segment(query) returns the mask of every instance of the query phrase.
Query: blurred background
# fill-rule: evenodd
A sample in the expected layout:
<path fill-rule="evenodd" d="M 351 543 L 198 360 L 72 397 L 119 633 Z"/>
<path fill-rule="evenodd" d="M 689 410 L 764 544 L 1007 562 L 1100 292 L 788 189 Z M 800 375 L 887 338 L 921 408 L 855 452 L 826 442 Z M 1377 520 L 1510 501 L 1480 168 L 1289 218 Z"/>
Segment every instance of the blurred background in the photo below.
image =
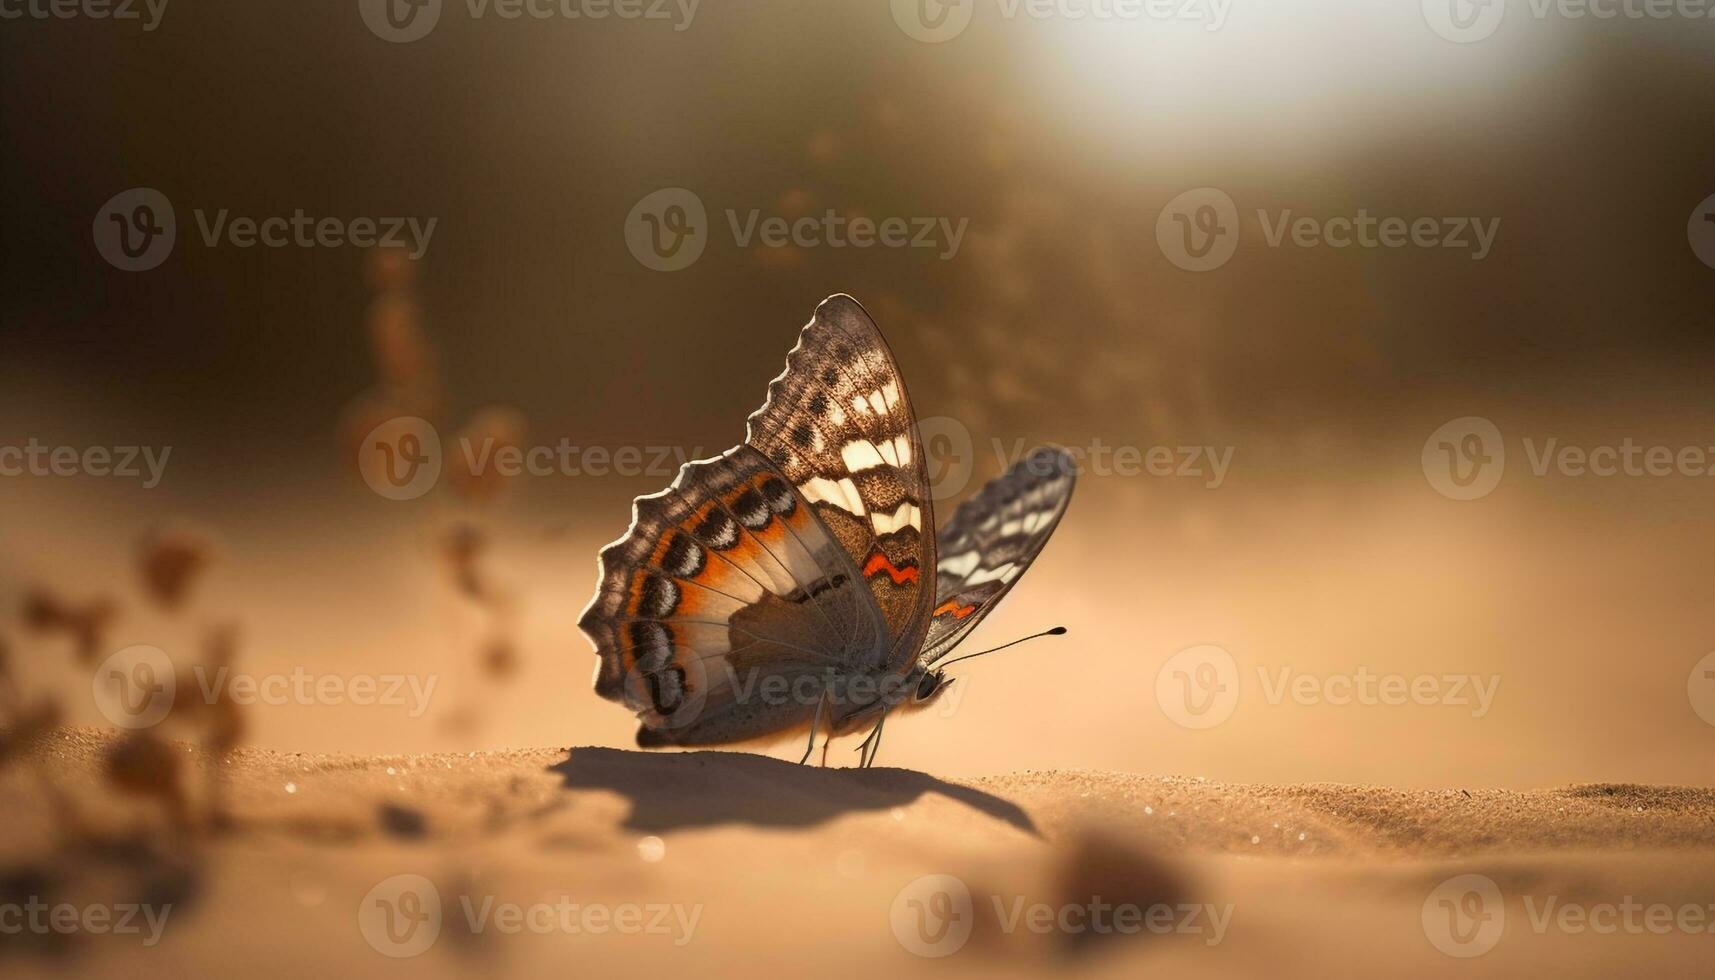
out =
<path fill-rule="evenodd" d="M 1715 682 L 1694 669 L 1715 646 L 1715 455 L 1663 475 L 1601 476 L 1533 462 L 1544 446 L 1714 448 L 1715 220 L 1715 18 L 1570 17 L 1564 7 L 1292 2 L 1169 5 L 1130 19 L 1007 4 L 722 2 L 657 8 L 662 17 L 503 17 L 507 5 L 316 3 L 172 5 L 134 20 L 20 16 L 1 27 L 0 447 L 152 447 L 160 479 L 21 471 L 0 477 L 0 632 L 22 689 L 59 700 L 67 721 L 102 726 L 90 667 L 141 643 L 185 666 L 224 642 L 234 670 L 259 676 L 409 677 L 435 686 L 424 704 L 262 703 L 244 709 L 242 743 L 294 751 L 399 752 L 632 743 L 632 719 L 589 689 L 594 657 L 574 622 L 593 590 L 596 549 L 625 530 L 631 498 L 667 484 L 681 459 L 732 446 L 818 300 L 847 291 L 867 305 L 895 349 L 920 415 L 938 419 L 937 466 L 972 474 L 946 482 L 941 514 L 1037 441 L 1089 453 L 1076 501 L 1043 558 L 972 640 L 974 650 L 1058 623 L 1072 634 L 961 666 L 962 701 L 889 728 L 880 763 L 950 775 L 1081 767 L 1267 782 L 1326 780 L 1422 786 L 1529 786 L 1588 780 L 1705 783 L 1715 761 Z M 1283 676 L 1477 678 L 1492 702 L 1367 704 L 1270 696 Z M 399 416 L 424 418 L 445 449 L 438 481 L 394 500 L 364 480 L 366 434 Z M 1435 471 L 1445 423 L 1486 419 L 1507 455 L 1475 500 Z M 1214 725 L 1172 709 L 1178 652 L 1211 644 L 1226 652 L 1212 687 L 1235 695 Z M 457 445 L 562 446 L 579 471 L 510 478 L 468 471 Z M 828 215 L 929 227 L 932 247 L 835 246 Z M 1347 244 L 1331 218 L 1432 219 L 1433 243 Z M 1100 450 L 1207 447 L 1229 466 L 1153 473 Z M 237 222 L 299 215 L 332 231 L 246 247 Z M 405 248 L 369 247 L 358 219 L 408 218 Z M 809 217 L 797 242 L 746 229 Z"/>

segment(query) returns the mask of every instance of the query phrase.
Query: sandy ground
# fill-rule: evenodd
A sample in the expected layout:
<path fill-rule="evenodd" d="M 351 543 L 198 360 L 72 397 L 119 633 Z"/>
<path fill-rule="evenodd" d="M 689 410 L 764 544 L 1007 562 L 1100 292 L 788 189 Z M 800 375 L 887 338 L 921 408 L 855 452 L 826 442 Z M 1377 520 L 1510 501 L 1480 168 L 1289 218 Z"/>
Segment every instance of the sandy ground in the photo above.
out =
<path fill-rule="evenodd" d="M 103 767 L 114 737 L 90 729 L 55 733 L 0 777 L 8 903 L 42 892 L 45 904 L 151 906 L 162 924 L 153 935 L 141 910 L 136 934 L 15 931 L 0 938 L 8 971 L 161 977 L 252 974 L 301 976 L 580 975 L 747 974 L 756 969 L 841 976 L 953 973 L 1133 975 L 1144 969 L 1199 975 L 1612 975 L 1693 975 L 1715 962 L 1715 790 L 1586 784 L 1528 791 L 1404 790 L 1340 785 L 1258 786 L 1096 772 L 1026 772 L 952 782 L 914 771 L 819 769 L 741 753 L 654 754 L 595 748 L 360 758 L 239 750 L 224 769 L 230 826 L 221 832 L 174 827 L 157 801 L 118 794 Z M 182 745 L 193 825 L 204 819 L 206 760 Z"/>

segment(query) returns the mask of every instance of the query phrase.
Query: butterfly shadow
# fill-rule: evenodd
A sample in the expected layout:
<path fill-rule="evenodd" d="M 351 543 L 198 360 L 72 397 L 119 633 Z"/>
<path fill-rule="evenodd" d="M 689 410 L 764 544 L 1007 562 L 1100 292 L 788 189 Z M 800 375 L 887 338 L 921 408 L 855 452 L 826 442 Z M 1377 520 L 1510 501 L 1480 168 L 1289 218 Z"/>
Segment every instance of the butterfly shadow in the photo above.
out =
<path fill-rule="evenodd" d="M 627 829 L 655 832 L 730 824 L 746 824 L 762 827 L 812 827 L 847 813 L 884 810 L 909 803 L 929 793 L 937 793 L 1032 835 L 1041 836 L 1027 813 L 1014 803 L 979 790 L 946 782 L 917 771 L 885 768 L 858 769 L 805 766 L 751 753 L 708 751 L 677 753 L 653 753 L 597 747 L 572 748 L 567 759 L 548 768 L 562 777 L 565 788 L 610 790 L 630 799 L 633 807 L 623 824 Z"/>

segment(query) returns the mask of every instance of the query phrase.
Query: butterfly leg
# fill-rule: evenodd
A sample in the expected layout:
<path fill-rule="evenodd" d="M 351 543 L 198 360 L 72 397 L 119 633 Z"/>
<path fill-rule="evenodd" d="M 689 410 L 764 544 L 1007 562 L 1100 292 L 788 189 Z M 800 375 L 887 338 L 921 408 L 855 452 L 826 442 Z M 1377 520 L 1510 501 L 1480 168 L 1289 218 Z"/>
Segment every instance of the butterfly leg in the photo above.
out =
<path fill-rule="evenodd" d="M 879 753 L 882 732 L 888 715 L 888 710 L 884 709 L 881 717 L 878 721 L 874 734 L 875 740 L 870 750 L 866 767 L 873 767 L 875 760 Z"/>
<path fill-rule="evenodd" d="M 880 737 L 887 715 L 888 708 L 884 708 L 876 726 L 863 742 L 859 745 L 857 750 L 864 753 L 860 757 L 859 768 L 867 768 L 871 766 L 879 749 Z"/>
<path fill-rule="evenodd" d="M 808 743 L 804 754 L 799 761 L 798 765 L 804 765 L 813 751 L 822 713 L 826 700 L 826 692 L 819 700 L 815 710 L 810 728 Z M 827 740 L 824 740 L 823 762 L 824 766 L 827 748 Z"/>

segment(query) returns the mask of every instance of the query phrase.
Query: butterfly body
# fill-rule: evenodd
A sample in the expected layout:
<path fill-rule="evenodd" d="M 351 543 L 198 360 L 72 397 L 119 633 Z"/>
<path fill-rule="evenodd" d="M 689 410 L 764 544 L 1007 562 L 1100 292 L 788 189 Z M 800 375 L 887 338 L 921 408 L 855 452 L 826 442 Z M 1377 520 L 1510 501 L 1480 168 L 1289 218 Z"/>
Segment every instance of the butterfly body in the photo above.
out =
<path fill-rule="evenodd" d="M 748 419 L 745 442 L 714 458 L 687 463 L 667 489 L 635 500 L 631 528 L 600 553 L 597 592 L 578 622 L 598 652 L 595 690 L 633 710 L 641 723 L 637 742 L 644 747 L 730 744 L 771 739 L 807 729 L 842 735 L 933 703 L 951 683 L 934 664 L 967 635 L 1032 561 L 1068 504 L 1074 476 L 1070 460 L 1060 449 L 1039 449 L 981 490 L 937 536 L 924 455 L 904 381 L 876 325 L 855 299 L 839 294 L 820 303 L 759 410 Z"/>

